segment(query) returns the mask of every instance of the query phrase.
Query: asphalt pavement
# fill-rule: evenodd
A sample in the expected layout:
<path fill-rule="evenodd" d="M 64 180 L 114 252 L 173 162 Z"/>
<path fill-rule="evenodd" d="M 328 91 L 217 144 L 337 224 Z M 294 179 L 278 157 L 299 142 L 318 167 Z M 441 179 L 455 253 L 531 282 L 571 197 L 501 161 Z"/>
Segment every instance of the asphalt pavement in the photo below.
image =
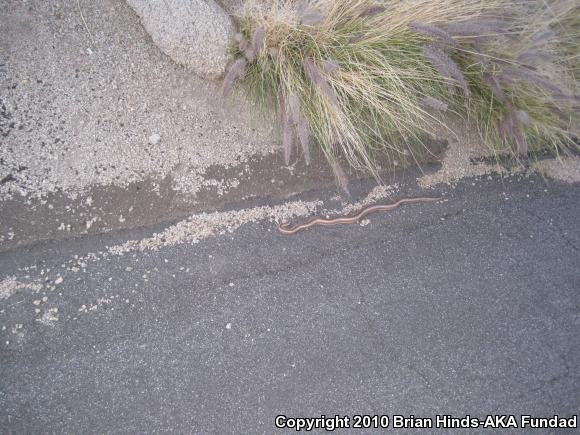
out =
<path fill-rule="evenodd" d="M 391 213 L 371 215 L 369 224 L 314 229 L 292 236 L 279 235 L 270 221 L 246 224 L 237 231 L 186 244 L 87 262 L 79 272 L 63 268 L 62 279 L 45 295 L 23 285 L 0 301 L 0 433 L 169 433 L 230 434 L 286 433 L 275 427 L 276 416 L 301 417 L 373 415 L 390 417 L 388 432 L 394 433 L 393 414 L 426 418 L 504 415 L 571 418 L 579 412 L 580 397 L 580 186 L 548 182 L 538 177 L 495 177 L 481 181 L 468 180 L 433 191 L 445 195 L 442 203 L 409 205 Z M 139 228 L 64 241 L 48 241 L 0 253 L 0 276 L 22 282 L 58 269 L 73 257 L 101 250 L 106 246 L 150 234 L 160 228 Z M 351 427 L 335 433 L 378 433 Z M 399 195 L 414 194 L 418 188 L 407 187 Z M 575 429 L 558 429 L 556 433 L 577 433 Z"/>

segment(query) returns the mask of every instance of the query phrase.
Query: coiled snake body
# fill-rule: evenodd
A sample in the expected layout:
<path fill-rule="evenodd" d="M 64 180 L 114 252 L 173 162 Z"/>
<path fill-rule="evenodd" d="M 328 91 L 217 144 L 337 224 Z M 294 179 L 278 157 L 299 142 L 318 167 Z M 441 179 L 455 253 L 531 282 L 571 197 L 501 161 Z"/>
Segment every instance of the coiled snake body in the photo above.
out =
<path fill-rule="evenodd" d="M 317 225 L 328 226 L 343 224 L 349 224 L 356 223 L 365 216 L 371 213 L 379 211 L 391 211 L 403 204 L 407 204 L 429 202 L 434 202 L 443 198 L 439 197 L 416 197 L 414 198 L 403 198 L 392 204 L 380 205 L 381 204 L 367 206 L 360 210 L 357 214 L 350 216 L 344 216 L 330 219 L 318 217 L 316 217 L 305 223 L 292 226 L 282 223 L 278 225 L 278 231 L 283 234 L 290 235 L 296 234 L 297 232 Z"/>

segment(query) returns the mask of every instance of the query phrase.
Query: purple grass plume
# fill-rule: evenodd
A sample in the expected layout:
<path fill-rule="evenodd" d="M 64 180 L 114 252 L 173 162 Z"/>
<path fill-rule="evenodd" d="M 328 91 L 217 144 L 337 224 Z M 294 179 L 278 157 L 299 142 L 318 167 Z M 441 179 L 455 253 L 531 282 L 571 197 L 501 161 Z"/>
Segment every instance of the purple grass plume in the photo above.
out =
<path fill-rule="evenodd" d="M 558 34 L 553 30 L 548 28 L 538 32 L 531 38 L 530 42 L 530 46 L 535 47 L 541 46 L 545 44 L 553 41 L 557 38 Z"/>
<path fill-rule="evenodd" d="M 358 16 L 360 17 L 371 17 L 377 15 L 386 11 L 386 7 L 379 5 L 373 5 L 375 6 L 371 6 L 364 11 Z"/>
<path fill-rule="evenodd" d="M 336 159 L 330 159 L 330 165 L 332 169 L 333 173 L 338 185 L 343 192 L 347 197 L 350 197 L 350 192 L 348 188 L 348 179 L 343 169 Z"/>
<path fill-rule="evenodd" d="M 302 148 L 306 164 L 306 165 L 310 165 L 311 160 L 310 153 L 310 129 L 307 121 L 304 116 L 301 116 L 298 123 L 297 127 L 297 131 L 298 135 Z"/>
<path fill-rule="evenodd" d="M 552 94 L 564 94 L 560 88 L 547 78 L 540 75 L 532 70 L 522 66 L 518 68 L 511 67 L 505 68 L 501 75 L 501 81 L 508 83 L 512 83 L 519 80 L 524 80 L 531 84 Z"/>
<path fill-rule="evenodd" d="M 539 65 L 537 64 L 552 62 L 554 59 L 554 55 L 548 52 L 542 50 L 534 49 L 529 49 L 522 51 L 517 55 L 516 60 L 521 63 L 529 65 Z"/>
<path fill-rule="evenodd" d="M 554 94 L 553 97 L 558 100 L 576 103 L 580 103 L 580 96 L 575 95 L 561 94 Z"/>
<path fill-rule="evenodd" d="M 469 97 L 469 91 L 467 82 L 463 74 L 456 63 L 441 49 L 433 45 L 427 45 L 423 47 L 423 54 L 432 64 L 437 71 L 444 77 L 457 81 L 463 90 L 465 95 Z"/>
<path fill-rule="evenodd" d="M 301 24 L 309 26 L 314 26 L 320 24 L 325 20 L 325 16 L 318 11 L 313 9 L 310 9 L 307 1 L 302 0 L 297 3 L 296 10 L 297 15 L 300 19 Z"/>
<path fill-rule="evenodd" d="M 514 111 L 513 107 L 510 107 L 507 112 L 505 117 L 501 124 L 502 133 L 505 138 L 510 138 L 514 141 L 516 145 L 516 149 L 517 153 L 522 154 L 527 154 L 528 150 L 528 144 L 520 123 L 516 116 L 516 111 Z"/>
<path fill-rule="evenodd" d="M 322 23 L 325 19 L 324 15 L 316 11 L 310 11 L 302 15 L 301 19 L 301 23 L 304 25 L 311 26 L 315 26 Z"/>
<path fill-rule="evenodd" d="M 476 38 L 504 33 L 505 33 L 509 30 L 510 24 L 508 21 L 502 20 L 493 20 L 471 19 L 473 20 L 468 20 L 452 22 L 447 25 L 447 32 L 453 35 L 464 36 Z"/>
<path fill-rule="evenodd" d="M 252 39 L 252 48 L 255 55 L 259 55 L 262 50 L 263 50 L 265 41 L 266 32 L 264 28 L 262 27 L 258 27 L 254 32 Z"/>
<path fill-rule="evenodd" d="M 338 99 L 334 91 L 330 86 L 326 80 L 322 75 L 314 62 L 311 58 L 307 58 L 303 60 L 303 67 L 306 74 L 310 80 L 330 101 L 334 105 L 338 108 L 340 107 Z"/>
<path fill-rule="evenodd" d="M 500 83 L 496 77 L 492 74 L 486 73 L 483 77 L 484 82 L 488 85 L 491 91 L 493 96 L 499 101 L 505 104 L 507 103 L 507 99 L 505 94 Z"/>
<path fill-rule="evenodd" d="M 296 8 L 296 14 L 300 17 L 301 17 L 306 13 L 308 5 L 306 0 L 301 0 L 297 3 Z"/>
<path fill-rule="evenodd" d="M 251 45 L 247 39 L 241 33 L 237 33 L 234 38 L 238 43 L 238 47 L 239 51 L 243 53 L 243 54 L 247 59 L 251 61 L 253 58 L 253 53 Z"/>
<path fill-rule="evenodd" d="M 283 130 L 283 139 L 284 157 L 285 165 L 288 166 L 290 162 L 293 146 L 294 148 L 294 130 L 289 126 Z"/>
<path fill-rule="evenodd" d="M 278 57 L 279 53 L 280 53 L 280 49 L 277 47 L 269 47 L 268 50 L 267 49 L 269 55 L 274 58 Z"/>
<path fill-rule="evenodd" d="M 300 108 L 300 102 L 298 98 L 295 94 L 291 94 L 289 97 L 290 118 L 292 125 L 296 132 L 302 148 L 306 163 L 308 166 L 310 163 L 310 130 L 307 122 Z"/>
<path fill-rule="evenodd" d="M 298 98 L 295 94 L 291 93 L 288 98 L 289 114 L 289 118 L 290 122 L 295 126 L 300 115 L 300 103 Z"/>
<path fill-rule="evenodd" d="M 422 100 L 422 104 L 427 107 L 434 109 L 438 111 L 445 112 L 448 110 L 448 104 L 440 100 L 430 96 L 425 96 Z"/>
<path fill-rule="evenodd" d="M 531 120 L 529 115 L 526 111 L 522 110 L 516 110 L 514 113 L 514 117 L 521 123 L 524 125 L 529 125 Z"/>
<path fill-rule="evenodd" d="M 330 74 L 336 71 L 340 70 L 340 63 L 337 61 L 333 59 L 323 60 L 323 68 L 326 73 Z"/>
<path fill-rule="evenodd" d="M 457 43 L 452 35 L 436 26 L 431 24 L 419 22 L 413 22 L 409 24 L 410 29 L 417 33 L 431 37 L 442 43 L 446 46 L 452 47 L 456 47 Z"/>
<path fill-rule="evenodd" d="M 245 58 L 240 58 L 233 62 L 228 71 L 223 81 L 222 92 L 224 97 L 228 96 L 232 89 L 236 81 L 243 77 L 246 73 L 246 68 L 247 62 Z"/>
<path fill-rule="evenodd" d="M 288 110 L 287 110 L 285 98 L 281 88 L 278 93 L 279 109 L 279 114 L 281 125 L 282 137 L 282 141 L 284 152 L 284 157 L 285 165 L 289 165 L 290 160 L 292 152 L 294 136 L 293 135 L 293 131 Z"/>
<path fill-rule="evenodd" d="M 253 34 L 251 43 L 244 38 L 240 41 L 238 45 L 239 49 L 243 52 L 246 59 L 250 62 L 254 61 L 257 55 L 263 50 L 265 41 L 265 31 L 263 27 L 259 27 L 255 29 Z"/>

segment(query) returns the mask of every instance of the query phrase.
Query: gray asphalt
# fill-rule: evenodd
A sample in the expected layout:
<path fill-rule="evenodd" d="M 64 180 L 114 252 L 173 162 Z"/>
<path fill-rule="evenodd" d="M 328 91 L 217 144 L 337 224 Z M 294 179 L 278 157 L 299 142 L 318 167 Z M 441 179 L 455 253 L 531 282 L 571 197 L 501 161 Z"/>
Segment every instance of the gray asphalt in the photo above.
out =
<path fill-rule="evenodd" d="M 413 415 L 421 417 L 503 414 L 571 417 L 579 412 L 580 394 L 580 186 L 559 184 L 532 177 L 461 182 L 456 188 L 442 189 L 448 202 L 404 207 L 393 213 L 372 216 L 370 225 L 321 228 L 290 237 L 278 235 L 267 222 L 246 225 L 236 232 L 212 238 L 195 245 L 181 245 L 87 264 L 86 273 L 69 273 L 45 305 L 57 307 L 59 320 L 48 326 L 34 321 L 33 292 L 24 289 L 3 302 L 0 323 L 9 327 L 2 332 L 0 378 L 0 425 L 2 433 L 283 433 L 274 426 L 275 416 L 366 415 Z M 158 229 L 141 229 L 56 243 L 48 242 L 0 254 L 0 275 L 6 277 L 27 264 L 56 268 L 75 254 L 98 251 L 105 245 L 148 234 Z M 20 331 L 10 332 L 15 323 L 24 324 Z M 351 428 L 336 433 L 361 433 Z M 99 305 L 99 297 L 113 300 Z"/>

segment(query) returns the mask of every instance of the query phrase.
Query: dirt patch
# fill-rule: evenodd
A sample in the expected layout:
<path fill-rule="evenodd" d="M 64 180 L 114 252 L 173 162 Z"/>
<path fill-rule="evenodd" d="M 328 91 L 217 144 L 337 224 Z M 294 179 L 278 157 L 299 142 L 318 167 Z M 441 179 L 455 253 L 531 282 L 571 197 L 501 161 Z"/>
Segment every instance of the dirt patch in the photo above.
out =
<path fill-rule="evenodd" d="M 457 134 L 442 131 L 441 136 L 446 138 L 449 145 L 443 156 L 441 168 L 434 173 L 425 175 L 416 180 L 421 187 L 430 188 L 442 183 L 446 184 L 450 184 L 466 177 L 474 177 L 494 173 L 501 173 L 505 172 L 505 168 L 497 163 L 491 163 L 484 158 L 493 157 L 491 149 L 482 142 L 477 132 L 464 129 L 459 129 Z"/>
<path fill-rule="evenodd" d="M 536 163 L 532 166 L 532 170 L 536 171 L 545 176 L 552 179 L 562 181 L 569 183 L 575 183 L 580 182 L 580 156 L 571 156 L 557 159 L 544 160 Z"/>

